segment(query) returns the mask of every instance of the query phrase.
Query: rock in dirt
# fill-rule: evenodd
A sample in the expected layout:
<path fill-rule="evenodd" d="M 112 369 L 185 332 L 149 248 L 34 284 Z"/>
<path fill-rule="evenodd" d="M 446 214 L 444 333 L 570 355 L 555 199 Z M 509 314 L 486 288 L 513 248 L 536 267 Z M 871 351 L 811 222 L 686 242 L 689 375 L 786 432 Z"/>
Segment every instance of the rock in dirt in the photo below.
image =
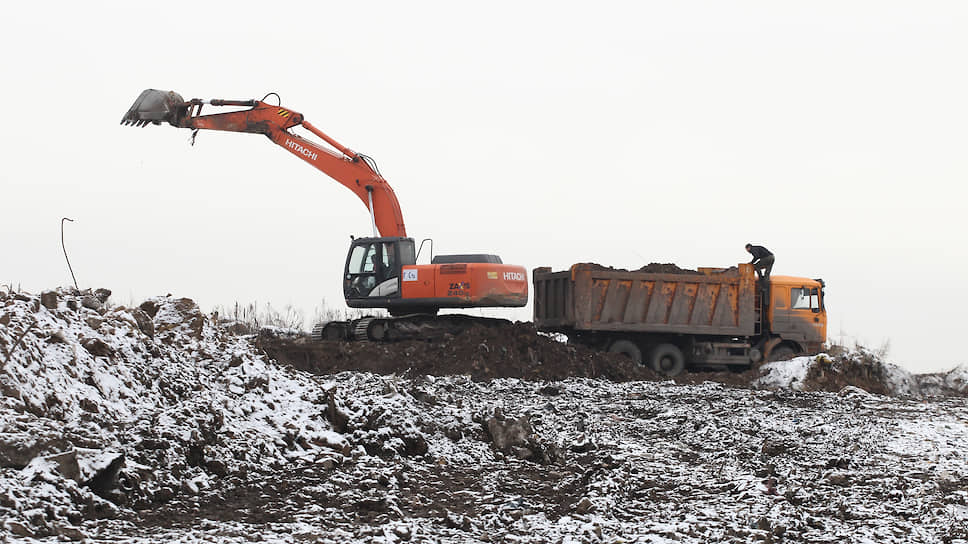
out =
<path fill-rule="evenodd" d="M 585 514 L 594 510 L 594 505 L 592 501 L 587 497 L 583 497 L 575 506 L 575 512 L 579 514 Z"/>
<path fill-rule="evenodd" d="M 99 299 L 92 295 L 85 295 L 81 300 L 81 305 L 86 308 L 96 311 L 101 311 L 103 307 L 103 303 Z"/>
<path fill-rule="evenodd" d="M 50 310 L 54 310 L 57 308 L 58 300 L 58 294 L 54 291 L 44 291 L 41 295 L 41 305 Z"/>
<path fill-rule="evenodd" d="M 16 536 L 31 538 L 35 536 L 33 531 L 26 525 L 15 520 L 5 520 L 2 527 L 7 531 Z"/>
<path fill-rule="evenodd" d="M 94 296 L 103 304 L 107 302 L 112 293 L 110 289 L 103 288 L 99 288 L 94 291 Z"/>
<path fill-rule="evenodd" d="M 561 457 L 556 445 L 547 443 L 536 435 L 527 415 L 522 415 L 516 418 L 505 416 L 500 408 L 495 408 L 493 416 L 486 420 L 486 427 L 495 448 L 502 452 L 524 460 L 529 460 L 545 464 L 557 461 Z"/>
<path fill-rule="evenodd" d="M 114 354 L 114 350 L 104 341 L 98 338 L 89 338 L 81 341 L 81 346 L 91 354 L 91 355 L 103 357 L 109 357 Z"/>
<path fill-rule="evenodd" d="M 150 337 L 154 337 L 154 325 L 152 320 L 148 313 L 139 308 L 131 310 L 131 313 L 140 331 L 147 336 Z"/>
<path fill-rule="evenodd" d="M 71 450 L 38 458 L 30 464 L 40 467 L 44 465 L 49 465 L 61 475 L 66 478 L 76 481 L 80 479 L 80 467 L 77 458 L 76 450 Z"/>
<path fill-rule="evenodd" d="M 495 448 L 506 452 L 515 447 L 525 447 L 529 444 L 534 433 L 529 418 L 525 415 L 515 418 L 506 418 L 500 409 L 496 408 L 493 416 L 488 419 L 486 424 Z"/>
<path fill-rule="evenodd" d="M 54 451 L 63 451 L 69 447 L 68 439 L 60 432 L 53 430 L 41 433 L 9 424 L 0 429 L 0 468 L 12 468 L 20 470 L 26 466 L 37 456 Z M 14 390 L 15 394 L 20 395 L 20 390 Z"/>
<path fill-rule="evenodd" d="M 157 298 L 144 301 L 138 308 L 151 318 L 153 318 L 157 314 L 160 304 Z"/>

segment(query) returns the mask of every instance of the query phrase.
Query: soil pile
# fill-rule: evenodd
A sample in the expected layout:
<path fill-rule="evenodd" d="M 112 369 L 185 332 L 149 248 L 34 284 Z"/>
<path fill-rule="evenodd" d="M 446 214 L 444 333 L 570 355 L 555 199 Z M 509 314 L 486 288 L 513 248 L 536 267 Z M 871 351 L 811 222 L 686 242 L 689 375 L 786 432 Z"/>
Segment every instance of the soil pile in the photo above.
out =
<path fill-rule="evenodd" d="M 315 342 L 306 334 L 264 329 L 254 337 L 254 345 L 270 358 L 298 369 L 321 375 L 328 375 L 346 371 L 363 371 L 386 375 L 469 376 L 474 382 L 502 378 L 519 378 L 532 381 L 556 381 L 574 377 L 604 379 L 615 382 L 636 381 L 673 381 L 681 385 L 711 382 L 745 388 L 838 392 L 847 387 L 856 387 L 873 394 L 921 396 L 968 396 L 968 365 L 944 373 L 915 375 L 884 361 L 882 356 L 859 347 L 850 349 L 836 347 L 818 356 L 802 356 L 789 361 L 754 365 L 748 369 L 694 368 L 673 378 L 657 374 L 646 366 L 635 364 L 622 355 L 607 353 L 578 344 L 570 344 L 537 331 L 531 323 L 485 320 L 463 331 L 434 336 L 431 340 L 411 340 L 387 343 L 331 341 Z"/>
<path fill-rule="evenodd" d="M 0 543 L 10 534 L 22 538 L 84 539 L 83 523 L 122 517 L 163 504 L 179 496 L 192 497 L 222 479 L 245 478 L 273 466 L 288 466 L 296 456 L 312 462 L 341 459 L 344 451 L 357 445 L 378 448 L 389 439 L 403 444 L 410 435 L 406 432 L 369 435 L 364 422 L 347 417 L 341 428 L 361 431 L 356 442 L 333 430 L 331 420 L 318 415 L 329 405 L 340 408 L 327 386 L 268 361 L 253 348 L 249 338 L 228 334 L 187 298 L 155 297 L 136 308 L 112 307 L 105 302 L 108 294 L 67 289 L 34 294 L 0 293 Z"/>
<path fill-rule="evenodd" d="M 559 380 L 571 377 L 605 378 L 613 381 L 652 380 L 660 378 L 653 371 L 616 354 L 608 354 L 579 345 L 567 344 L 537 332 L 531 323 L 491 321 L 486 324 L 476 325 L 458 334 L 448 334 L 431 342 L 412 340 L 390 343 L 350 342 L 314 342 L 307 336 L 292 336 L 265 329 L 256 338 L 256 345 L 271 358 L 299 369 L 319 374 L 330 374 L 348 370 L 390 374 L 410 373 L 420 375 L 468 375 L 475 381 L 497 378 L 516 377 L 531 380 Z"/>
<path fill-rule="evenodd" d="M 691 269 L 684 269 L 672 263 L 651 263 L 638 269 L 639 272 L 657 273 L 668 274 L 699 274 L 699 272 Z"/>
<path fill-rule="evenodd" d="M 664 274 L 701 274 L 698 271 L 689 269 L 682 268 L 673 263 L 657 263 L 653 262 L 639 268 L 634 271 L 641 272 Z M 625 269 L 612 267 L 603 265 L 596 263 L 582 263 L 581 266 L 594 269 L 621 272 L 629 272 Z"/>

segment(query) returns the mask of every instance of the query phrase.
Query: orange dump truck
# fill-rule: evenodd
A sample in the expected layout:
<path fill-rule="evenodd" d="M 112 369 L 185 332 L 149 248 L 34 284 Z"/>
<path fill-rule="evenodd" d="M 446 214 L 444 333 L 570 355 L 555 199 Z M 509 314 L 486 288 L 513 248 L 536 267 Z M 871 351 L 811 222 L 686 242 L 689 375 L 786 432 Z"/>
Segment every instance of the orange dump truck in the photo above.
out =
<path fill-rule="evenodd" d="M 673 265 L 651 265 L 637 271 L 618 270 L 593 264 L 574 264 L 569 270 L 554 272 L 548 267 L 533 270 L 534 323 L 539 331 L 565 334 L 570 341 L 625 355 L 666 375 L 676 375 L 691 366 L 725 366 L 744 368 L 763 360 L 782 360 L 797 355 L 818 353 L 826 338 L 827 317 L 824 307 L 824 284 L 822 280 L 773 275 L 765 285 L 758 281 L 752 265 L 744 263 L 732 268 L 701 268 L 696 271 L 683 270 Z"/>

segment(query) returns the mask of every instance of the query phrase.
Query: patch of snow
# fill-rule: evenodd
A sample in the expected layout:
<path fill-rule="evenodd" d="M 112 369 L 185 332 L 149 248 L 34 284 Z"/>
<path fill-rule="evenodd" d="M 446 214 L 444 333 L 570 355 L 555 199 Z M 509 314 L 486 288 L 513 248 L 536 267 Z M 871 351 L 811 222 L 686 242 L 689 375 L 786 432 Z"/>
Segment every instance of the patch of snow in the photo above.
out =
<path fill-rule="evenodd" d="M 806 378 L 808 369 L 816 362 L 823 364 L 830 360 L 824 354 L 816 356 L 802 357 L 796 357 L 790 360 L 764 363 L 760 370 L 761 376 L 752 382 L 752 386 L 763 388 L 772 388 L 789 389 L 797 391 L 803 390 L 803 385 Z"/>

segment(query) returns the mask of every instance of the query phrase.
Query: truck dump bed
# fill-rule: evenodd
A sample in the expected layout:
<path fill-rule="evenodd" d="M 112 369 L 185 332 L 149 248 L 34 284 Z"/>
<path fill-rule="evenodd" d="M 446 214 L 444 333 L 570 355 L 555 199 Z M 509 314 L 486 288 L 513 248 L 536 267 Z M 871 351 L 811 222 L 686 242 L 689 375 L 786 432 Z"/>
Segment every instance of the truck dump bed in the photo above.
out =
<path fill-rule="evenodd" d="M 552 272 L 550 268 L 538 268 L 533 271 L 534 295 L 534 324 L 541 331 L 612 331 L 748 336 L 759 332 L 760 316 L 755 274 L 751 265 L 745 263 L 729 269 L 700 268 L 698 272 L 680 271 L 673 273 L 617 270 L 593 264 L 582 263 L 573 265 L 569 271 Z"/>

